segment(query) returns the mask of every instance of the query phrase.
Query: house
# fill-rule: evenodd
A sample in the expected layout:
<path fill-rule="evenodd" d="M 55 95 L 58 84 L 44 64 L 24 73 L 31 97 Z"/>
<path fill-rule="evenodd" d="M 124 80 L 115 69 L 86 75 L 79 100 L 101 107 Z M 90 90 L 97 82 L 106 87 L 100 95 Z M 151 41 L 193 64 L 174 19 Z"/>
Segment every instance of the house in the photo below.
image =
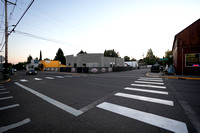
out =
<path fill-rule="evenodd" d="M 26 67 L 27 71 L 29 69 L 37 69 L 39 65 L 39 60 L 31 60 L 31 63 L 27 64 Z"/>
<path fill-rule="evenodd" d="M 175 68 L 176 74 L 180 74 L 184 75 L 191 74 L 200 74 L 200 19 L 199 19 L 186 28 L 179 33 L 175 35 L 172 49 L 173 57 L 173 64 Z"/>

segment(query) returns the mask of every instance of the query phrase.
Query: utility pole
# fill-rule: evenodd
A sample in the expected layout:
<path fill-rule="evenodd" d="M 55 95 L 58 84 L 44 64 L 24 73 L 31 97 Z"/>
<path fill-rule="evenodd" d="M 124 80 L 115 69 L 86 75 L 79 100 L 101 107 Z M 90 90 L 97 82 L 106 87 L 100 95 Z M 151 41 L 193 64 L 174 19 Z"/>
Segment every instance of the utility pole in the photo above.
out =
<path fill-rule="evenodd" d="M 8 66 L 8 28 L 7 15 L 7 0 L 5 0 L 5 66 L 6 70 Z"/>

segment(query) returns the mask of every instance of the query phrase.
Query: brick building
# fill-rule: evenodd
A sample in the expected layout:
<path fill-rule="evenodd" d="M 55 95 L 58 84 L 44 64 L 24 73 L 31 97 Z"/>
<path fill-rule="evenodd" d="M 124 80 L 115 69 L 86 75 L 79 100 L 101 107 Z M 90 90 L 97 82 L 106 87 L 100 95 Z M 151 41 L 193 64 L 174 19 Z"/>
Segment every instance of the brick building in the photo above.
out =
<path fill-rule="evenodd" d="M 186 28 L 179 33 L 175 35 L 175 36 L 172 49 L 173 53 L 173 62 L 176 72 L 176 74 L 185 74 L 183 75 L 192 74 L 200 74 L 200 19 L 199 19 Z"/>

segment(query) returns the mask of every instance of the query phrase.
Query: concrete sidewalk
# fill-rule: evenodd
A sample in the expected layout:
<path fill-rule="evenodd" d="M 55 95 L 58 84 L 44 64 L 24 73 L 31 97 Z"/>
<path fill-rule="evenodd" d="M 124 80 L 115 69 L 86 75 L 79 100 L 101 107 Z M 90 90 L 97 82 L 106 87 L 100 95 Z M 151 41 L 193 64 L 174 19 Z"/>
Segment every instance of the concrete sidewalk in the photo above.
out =
<path fill-rule="evenodd" d="M 152 73 L 150 72 L 146 74 L 148 77 L 159 78 L 165 78 L 176 79 L 180 79 L 195 80 L 200 80 L 200 75 L 164 75 L 164 74 L 160 72 L 161 73 Z"/>

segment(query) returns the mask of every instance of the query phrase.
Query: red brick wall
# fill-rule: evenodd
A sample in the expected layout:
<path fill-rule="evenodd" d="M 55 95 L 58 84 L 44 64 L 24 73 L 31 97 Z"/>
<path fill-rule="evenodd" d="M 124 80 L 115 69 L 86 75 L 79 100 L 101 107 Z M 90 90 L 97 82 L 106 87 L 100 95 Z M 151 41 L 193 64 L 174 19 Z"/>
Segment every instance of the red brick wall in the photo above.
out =
<path fill-rule="evenodd" d="M 176 35 L 177 43 L 177 66 L 175 67 L 177 75 L 178 74 L 182 74 L 182 71 L 183 73 L 184 74 L 200 74 L 200 67 L 185 67 L 185 54 L 194 53 L 200 53 L 200 19 L 199 19 L 191 25 Z M 173 49 L 174 51 L 176 47 L 174 47 Z M 183 67 L 182 68 L 182 63 L 183 65 Z M 182 52 L 183 50 L 183 54 Z M 183 69 L 183 71 L 181 70 Z M 183 59 L 182 58 L 183 56 Z M 175 62 L 175 59 L 174 60 Z M 183 60 L 183 63 L 182 62 Z"/>

